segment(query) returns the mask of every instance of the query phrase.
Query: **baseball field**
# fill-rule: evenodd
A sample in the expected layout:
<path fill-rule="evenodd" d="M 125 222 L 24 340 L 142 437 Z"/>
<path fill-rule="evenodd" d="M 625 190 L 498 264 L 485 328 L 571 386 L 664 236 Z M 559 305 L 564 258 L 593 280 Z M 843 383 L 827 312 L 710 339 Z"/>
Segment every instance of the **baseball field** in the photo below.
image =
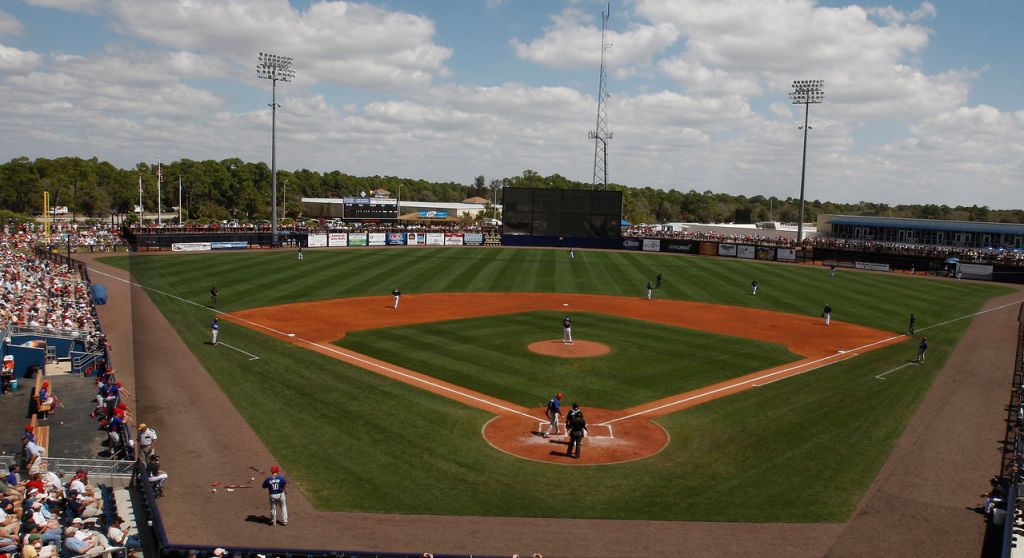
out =
<path fill-rule="evenodd" d="M 987 299 L 1012 291 L 1003 286 L 841 270 L 833 278 L 821 267 L 642 253 L 577 251 L 573 261 L 561 250 L 482 248 L 311 250 L 298 262 L 293 251 L 141 256 L 103 260 L 129 270 L 211 376 L 309 500 L 320 510 L 409 514 L 796 523 L 848 521 L 976 313 Z M 564 443 L 539 437 L 544 405 L 556 392 L 581 405 L 594 432 L 579 461 L 563 459 Z M 559 341 L 564 315 L 572 316 L 574 339 L 605 345 L 610 351 L 599 356 L 545 355 L 529 350 L 531 343 Z M 603 460 L 602 452 L 630 442 L 626 418 L 661 433 L 661 441 L 631 458 Z M 217 285 L 221 345 L 210 345 L 209 289 Z M 921 334 L 930 339 L 926 365 L 915 363 Z M 661 272 L 666 280 L 648 301 L 645 284 Z M 918 336 L 904 336 L 911 312 L 917 316 Z M 819 316 L 826 302 L 834 309 L 830 326 Z M 397 310 L 389 293 L 397 286 L 404 293 Z M 749 283 L 757 278 L 759 294 L 751 296 Z"/>

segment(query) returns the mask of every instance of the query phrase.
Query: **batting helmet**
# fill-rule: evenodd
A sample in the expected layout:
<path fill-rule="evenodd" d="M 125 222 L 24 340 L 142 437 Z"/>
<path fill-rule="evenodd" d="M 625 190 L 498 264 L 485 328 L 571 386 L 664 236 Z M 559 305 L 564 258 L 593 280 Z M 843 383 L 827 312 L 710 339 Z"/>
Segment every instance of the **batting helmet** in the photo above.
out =
<path fill-rule="evenodd" d="M 556 395 L 557 399 L 561 399 L 563 397 L 561 393 L 559 393 Z"/>
<path fill-rule="evenodd" d="M 271 471 L 271 472 L 275 474 L 279 472 L 279 470 L 278 466 L 272 466 Z"/>

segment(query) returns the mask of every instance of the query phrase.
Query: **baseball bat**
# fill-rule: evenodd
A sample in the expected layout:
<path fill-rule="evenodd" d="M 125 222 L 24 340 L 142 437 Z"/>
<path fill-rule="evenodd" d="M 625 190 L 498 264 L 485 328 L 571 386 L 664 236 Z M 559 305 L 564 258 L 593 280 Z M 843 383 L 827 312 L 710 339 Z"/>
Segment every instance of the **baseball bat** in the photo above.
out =
<path fill-rule="evenodd" d="M 252 466 L 249 467 L 249 468 L 261 474 L 265 474 L 264 472 L 257 468 Z"/>

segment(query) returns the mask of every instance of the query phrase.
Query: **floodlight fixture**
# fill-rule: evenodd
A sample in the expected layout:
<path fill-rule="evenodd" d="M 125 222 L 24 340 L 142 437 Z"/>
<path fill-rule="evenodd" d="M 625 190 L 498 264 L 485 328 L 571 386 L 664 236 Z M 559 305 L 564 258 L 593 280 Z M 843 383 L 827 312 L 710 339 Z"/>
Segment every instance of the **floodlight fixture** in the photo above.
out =
<path fill-rule="evenodd" d="M 799 128 L 803 130 L 804 136 L 800 191 L 800 203 L 798 223 L 798 233 L 797 238 L 799 244 L 804 240 L 803 226 L 804 222 L 805 198 L 805 184 L 807 149 L 807 131 L 812 128 L 808 125 L 809 105 L 823 102 L 824 96 L 824 80 L 795 80 L 793 84 L 793 90 L 788 94 L 792 104 L 805 104 L 805 124 Z"/>
<path fill-rule="evenodd" d="M 272 129 L 272 197 L 271 218 L 272 245 L 276 246 L 278 242 L 278 220 L 276 187 L 277 183 L 276 164 L 276 110 L 278 106 L 276 102 L 276 81 L 291 82 L 296 73 L 291 67 L 294 58 L 260 52 L 258 57 L 257 74 L 259 78 L 268 79 L 272 81 Z"/>

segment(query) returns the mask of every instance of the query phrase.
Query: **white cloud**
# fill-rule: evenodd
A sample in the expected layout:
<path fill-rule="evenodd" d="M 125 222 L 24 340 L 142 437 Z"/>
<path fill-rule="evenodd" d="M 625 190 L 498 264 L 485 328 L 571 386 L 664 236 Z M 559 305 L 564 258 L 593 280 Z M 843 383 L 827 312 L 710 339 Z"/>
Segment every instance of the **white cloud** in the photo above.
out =
<path fill-rule="evenodd" d="M 37 53 L 22 50 L 4 45 L 0 45 L 0 73 L 19 74 L 23 74 L 28 72 L 37 67 L 43 61 L 43 56 Z"/>
<path fill-rule="evenodd" d="M 115 27 L 123 34 L 179 49 L 212 54 L 248 68 L 254 68 L 258 52 L 267 52 L 295 58 L 294 68 L 300 81 L 312 82 L 321 81 L 372 89 L 418 88 L 428 86 L 433 79 L 450 75 L 443 62 L 452 55 L 451 49 L 433 44 L 433 37 L 436 32 L 433 22 L 422 16 L 392 11 L 371 5 L 337 1 L 318 1 L 302 13 L 283 0 L 112 0 L 111 9 L 118 19 Z"/>
<path fill-rule="evenodd" d="M 21 36 L 24 32 L 24 26 L 20 20 L 0 9 L 0 37 L 15 36 Z"/>
<path fill-rule="evenodd" d="M 100 7 L 100 0 L 24 0 L 29 4 L 36 6 L 54 8 L 72 12 L 97 13 Z"/>
<path fill-rule="evenodd" d="M 913 22 L 935 15 L 935 7 L 925 2 L 919 10 L 909 14 L 889 8 L 873 13 L 889 23 L 880 25 L 870 20 L 868 11 L 856 5 L 842 8 L 821 7 L 809 0 L 711 2 L 704 0 L 638 0 L 636 12 L 653 21 L 668 22 L 680 29 L 686 39 L 686 52 L 679 58 L 663 61 L 659 68 L 669 77 L 692 89 L 756 95 L 755 76 L 770 90 L 784 93 L 794 79 L 825 79 L 828 113 L 867 120 L 919 117 L 940 110 L 948 110 L 964 102 L 975 72 L 960 71 L 931 76 L 918 69 L 911 58 L 928 46 L 929 30 Z"/>
<path fill-rule="evenodd" d="M 519 58 L 538 63 L 548 68 L 563 69 L 596 67 L 600 65 L 601 49 L 601 28 L 593 23 L 593 18 L 578 8 L 566 8 L 562 13 L 552 16 L 554 25 L 546 29 L 543 37 L 525 44 L 516 39 L 509 41 L 514 47 Z M 606 64 L 611 68 L 633 64 L 650 65 L 654 56 L 677 41 L 679 33 L 672 24 L 633 25 L 625 32 L 608 31 L 606 41 L 611 44 L 606 59 Z"/>

